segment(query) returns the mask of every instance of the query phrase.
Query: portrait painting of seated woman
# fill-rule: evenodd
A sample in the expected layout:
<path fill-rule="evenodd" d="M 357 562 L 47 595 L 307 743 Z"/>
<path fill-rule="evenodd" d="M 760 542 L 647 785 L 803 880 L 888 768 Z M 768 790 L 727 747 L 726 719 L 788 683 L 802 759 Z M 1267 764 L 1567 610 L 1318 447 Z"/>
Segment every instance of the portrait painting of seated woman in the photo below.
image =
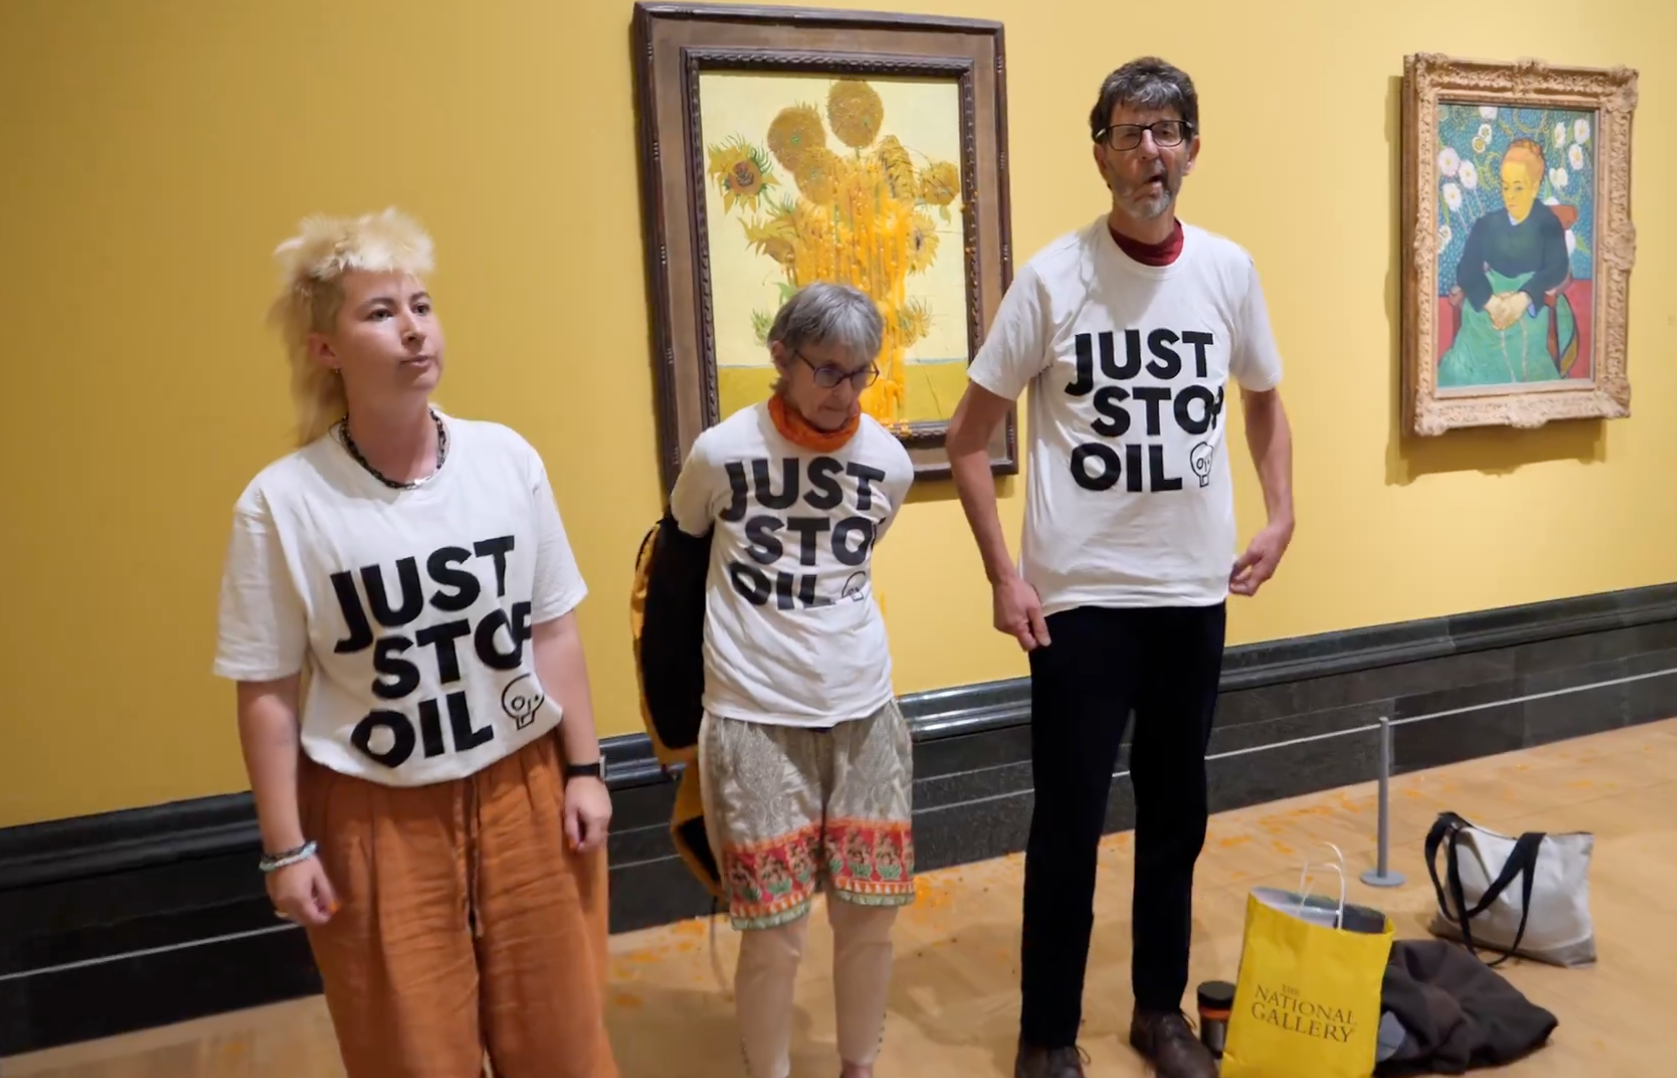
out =
<path fill-rule="evenodd" d="M 1441 103 L 1439 107 L 1437 388 L 1441 391 L 1530 385 L 1591 378 L 1593 174 L 1593 113 L 1584 111 Z"/>
<path fill-rule="evenodd" d="M 1553 64 L 1535 57 L 1508 61 L 1418 52 L 1403 58 L 1401 218 L 1408 248 L 1401 269 L 1401 424 L 1406 433 L 1429 439 L 1462 428 L 1509 427 L 1528 432 L 1560 421 L 1627 419 L 1631 412 L 1629 283 L 1637 253 L 1630 180 L 1639 73 L 1630 66 L 1593 67 Z"/>

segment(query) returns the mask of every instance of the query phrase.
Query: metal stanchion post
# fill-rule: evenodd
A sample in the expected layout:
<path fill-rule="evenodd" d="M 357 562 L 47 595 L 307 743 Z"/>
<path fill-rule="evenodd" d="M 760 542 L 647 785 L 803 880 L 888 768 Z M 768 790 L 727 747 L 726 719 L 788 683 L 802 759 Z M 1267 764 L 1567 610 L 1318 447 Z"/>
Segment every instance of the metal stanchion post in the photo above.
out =
<path fill-rule="evenodd" d="M 1380 742 L 1378 784 L 1378 812 L 1377 867 L 1361 873 L 1363 883 L 1376 887 L 1396 887 L 1404 884 L 1405 876 L 1389 868 L 1389 786 L 1392 763 L 1392 733 L 1389 717 L 1382 716 L 1379 721 L 1379 736 Z"/>

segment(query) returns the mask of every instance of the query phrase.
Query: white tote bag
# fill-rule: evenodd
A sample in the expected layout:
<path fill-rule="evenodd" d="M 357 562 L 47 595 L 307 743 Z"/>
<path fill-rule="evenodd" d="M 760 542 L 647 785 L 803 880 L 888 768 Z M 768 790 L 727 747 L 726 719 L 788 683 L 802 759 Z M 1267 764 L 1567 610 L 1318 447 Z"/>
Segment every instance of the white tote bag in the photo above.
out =
<path fill-rule="evenodd" d="M 1434 936 L 1464 942 L 1470 950 L 1484 949 L 1502 955 L 1489 965 L 1497 965 L 1513 954 L 1567 968 L 1594 964 L 1596 956 L 1588 877 L 1595 838 L 1588 832 L 1556 834 L 1529 831 L 1516 838 L 1477 827 L 1451 811 L 1440 814 L 1426 840 L 1425 854 L 1439 904 L 1428 929 Z M 1445 856 L 1442 880 L 1437 862 L 1441 850 Z"/>

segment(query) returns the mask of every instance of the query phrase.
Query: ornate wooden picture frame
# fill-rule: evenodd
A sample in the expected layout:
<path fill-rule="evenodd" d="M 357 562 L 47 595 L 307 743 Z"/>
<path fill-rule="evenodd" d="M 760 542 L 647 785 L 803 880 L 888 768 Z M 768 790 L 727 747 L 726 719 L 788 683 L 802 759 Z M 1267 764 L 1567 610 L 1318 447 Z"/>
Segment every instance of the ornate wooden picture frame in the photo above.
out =
<path fill-rule="evenodd" d="M 1630 193 L 1633 115 L 1638 98 L 1635 70 L 1549 66 L 1541 61 L 1485 62 L 1422 53 L 1405 57 L 1402 103 L 1402 222 L 1409 252 L 1403 275 L 1402 361 L 1405 428 L 1424 437 L 1475 425 L 1533 428 L 1555 420 L 1628 417 L 1631 388 L 1627 370 L 1628 280 L 1636 252 Z"/>
<path fill-rule="evenodd" d="M 964 19 L 792 8 L 641 2 L 633 20 L 646 260 L 653 335 L 661 475 L 668 492 L 697 434 L 737 409 L 767 397 L 774 376 L 764 336 L 781 301 L 811 280 L 839 280 L 870 293 L 887 324 L 878 380 L 863 393 L 863 407 L 899 436 L 923 479 L 949 476 L 944 437 L 967 371 L 1012 278 L 1003 33 L 1000 23 Z M 992 473 L 1018 473 L 1016 407 L 990 442 Z"/>

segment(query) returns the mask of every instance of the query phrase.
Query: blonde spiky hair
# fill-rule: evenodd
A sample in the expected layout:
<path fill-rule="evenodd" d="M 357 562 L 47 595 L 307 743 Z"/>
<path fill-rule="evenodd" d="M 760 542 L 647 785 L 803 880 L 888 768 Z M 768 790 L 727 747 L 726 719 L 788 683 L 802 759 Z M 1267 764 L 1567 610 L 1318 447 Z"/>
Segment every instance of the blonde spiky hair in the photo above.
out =
<path fill-rule="evenodd" d="M 332 329 L 343 299 L 342 276 L 348 272 L 406 273 L 424 277 L 433 269 L 433 240 L 415 220 L 392 207 L 380 213 L 351 218 L 314 215 L 302 220 L 299 234 L 281 243 L 274 253 L 282 268 L 282 287 L 270 310 L 269 320 L 282 333 L 291 369 L 291 389 L 297 411 L 297 444 L 305 446 L 325 434 L 347 411 L 342 380 L 313 360 L 308 353 L 309 334 Z"/>

